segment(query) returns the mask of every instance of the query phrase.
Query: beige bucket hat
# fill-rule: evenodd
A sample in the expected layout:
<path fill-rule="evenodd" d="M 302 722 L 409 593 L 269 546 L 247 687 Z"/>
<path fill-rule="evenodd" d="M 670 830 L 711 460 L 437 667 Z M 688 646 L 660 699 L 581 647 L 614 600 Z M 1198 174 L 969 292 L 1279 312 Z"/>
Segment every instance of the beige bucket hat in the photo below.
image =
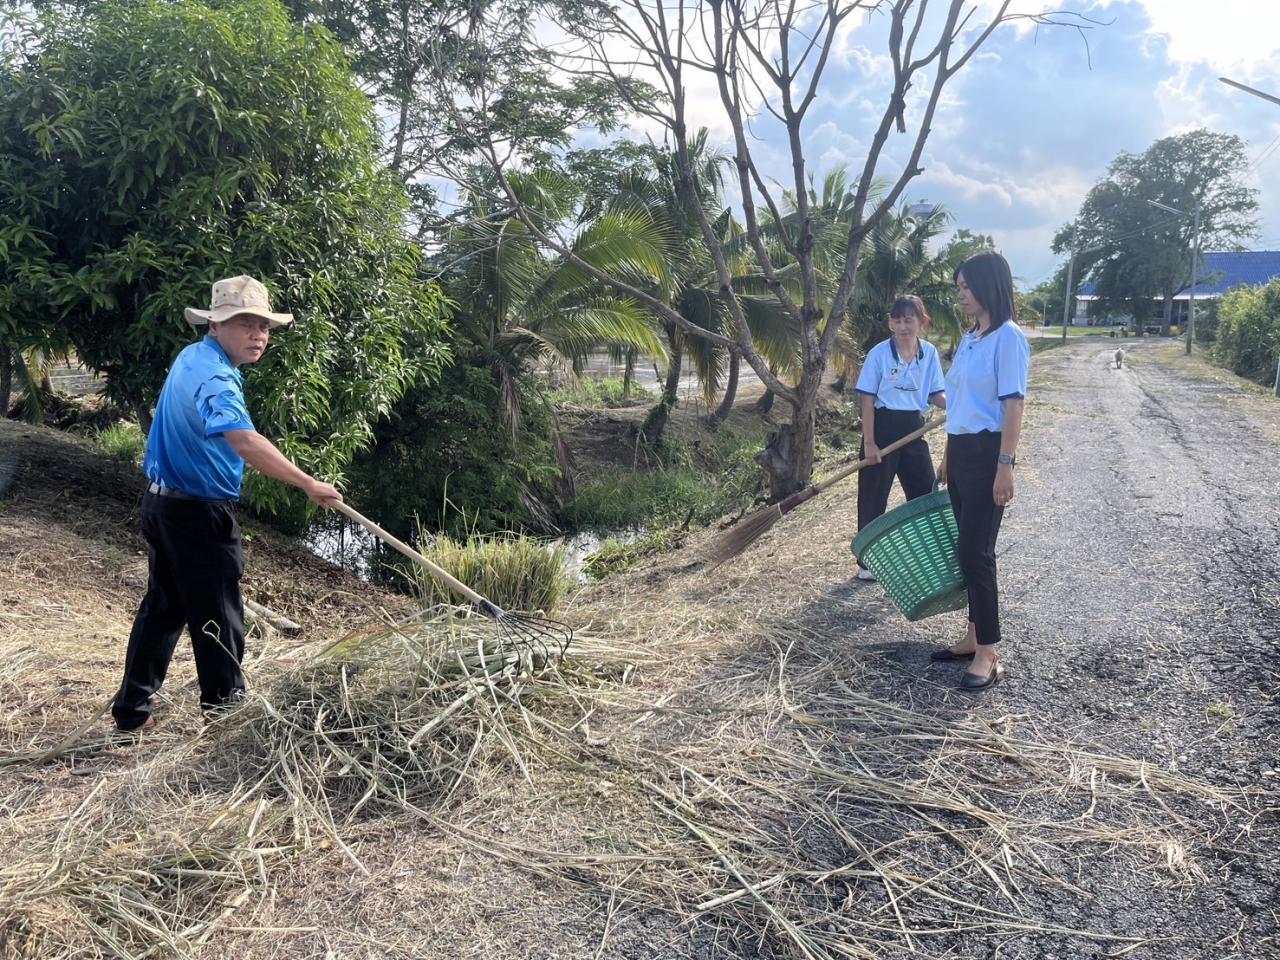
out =
<path fill-rule="evenodd" d="M 293 323 L 293 315 L 286 313 L 271 313 L 267 289 L 257 280 L 249 276 L 241 275 L 217 281 L 212 285 L 210 310 L 184 309 L 184 316 L 189 323 L 195 326 L 223 322 L 235 316 L 245 314 L 266 318 L 273 328 Z"/>

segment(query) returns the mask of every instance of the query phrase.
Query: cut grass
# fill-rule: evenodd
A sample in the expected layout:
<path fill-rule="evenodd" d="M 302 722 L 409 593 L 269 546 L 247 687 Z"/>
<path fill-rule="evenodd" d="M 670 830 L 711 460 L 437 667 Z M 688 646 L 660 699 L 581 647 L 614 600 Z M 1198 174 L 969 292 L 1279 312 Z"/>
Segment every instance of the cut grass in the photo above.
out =
<path fill-rule="evenodd" d="M 137 424 L 130 422 L 121 422 L 98 432 L 93 439 L 99 447 L 112 456 L 129 463 L 140 463 L 145 449 L 146 437 Z"/>
<path fill-rule="evenodd" d="M 571 582 L 567 569 L 567 551 L 563 545 L 553 545 L 537 538 L 516 534 L 489 537 L 473 535 L 463 542 L 444 535 L 422 538 L 424 555 L 485 598 L 506 610 L 551 612 L 558 607 Z M 423 569 L 415 567 L 413 577 L 418 596 L 427 607 L 461 600 Z"/>

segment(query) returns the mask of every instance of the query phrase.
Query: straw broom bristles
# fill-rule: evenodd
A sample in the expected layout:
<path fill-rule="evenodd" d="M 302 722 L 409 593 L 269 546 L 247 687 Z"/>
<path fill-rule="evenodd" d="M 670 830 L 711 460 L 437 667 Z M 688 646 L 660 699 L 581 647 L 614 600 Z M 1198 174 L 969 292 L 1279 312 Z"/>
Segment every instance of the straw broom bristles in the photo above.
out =
<path fill-rule="evenodd" d="M 870 459 L 862 459 L 822 482 L 808 487 L 783 499 L 777 503 L 762 508 L 741 521 L 716 541 L 711 550 L 712 569 L 736 557 L 767 532 L 785 515 L 822 493 L 841 480 L 873 463 Z M 945 412 L 917 430 L 882 448 L 881 453 L 886 454 L 910 443 L 945 423 L 946 417 Z"/>

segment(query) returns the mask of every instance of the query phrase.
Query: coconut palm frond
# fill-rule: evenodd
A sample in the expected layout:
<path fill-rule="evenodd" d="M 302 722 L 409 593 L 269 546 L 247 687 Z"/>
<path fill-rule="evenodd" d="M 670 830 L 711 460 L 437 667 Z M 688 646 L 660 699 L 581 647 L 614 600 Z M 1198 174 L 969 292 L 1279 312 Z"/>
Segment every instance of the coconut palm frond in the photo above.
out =
<path fill-rule="evenodd" d="M 726 348 L 700 337 L 686 337 L 685 352 L 690 359 L 701 388 L 703 399 L 708 407 L 713 405 L 719 392 L 721 380 L 726 368 L 728 356 Z M 677 304 L 677 311 L 691 323 L 703 329 L 722 334 L 726 334 L 727 312 L 725 306 L 719 297 L 704 289 L 691 287 L 684 290 Z"/>
<path fill-rule="evenodd" d="M 677 287 L 677 280 L 672 268 L 674 260 L 672 239 L 668 230 L 645 211 L 636 209 L 607 210 L 583 230 L 574 241 L 572 249 L 575 255 L 598 270 L 611 273 L 636 285 L 655 287 L 667 296 Z M 548 297 L 570 291 L 597 288 L 601 285 L 588 271 L 571 263 L 565 263 L 555 272 L 553 289 L 545 291 L 543 295 Z"/>
<path fill-rule="evenodd" d="M 536 327 L 538 334 L 556 347 L 559 352 L 576 361 L 584 358 L 591 350 L 610 345 L 649 354 L 663 362 L 668 359 L 666 343 L 659 337 L 651 313 L 630 299 L 601 294 L 592 299 L 567 304 L 551 314 Z"/>

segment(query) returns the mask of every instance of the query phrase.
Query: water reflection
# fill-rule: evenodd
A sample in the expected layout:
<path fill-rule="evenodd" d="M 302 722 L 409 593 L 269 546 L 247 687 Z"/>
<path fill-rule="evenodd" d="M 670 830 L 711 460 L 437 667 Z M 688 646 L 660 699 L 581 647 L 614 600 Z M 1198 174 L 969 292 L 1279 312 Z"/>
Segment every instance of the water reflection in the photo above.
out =
<path fill-rule="evenodd" d="M 302 536 L 302 543 L 313 554 L 367 582 L 406 592 L 409 585 L 393 566 L 391 562 L 404 563 L 401 555 L 382 544 L 374 535 L 358 524 L 338 514 L 326 513 L 317 516 Z M 606 533 L 586 531 L 546 540 L 547 549 L 563 548 L 565 556 L 565 573 L 576 583 L 587 583 L 592 579 L 587 572 L 588 560 L 608 541 L 623 544 L 633 543 L 642 534 L 637 529 Z M 414 538 L 408 538 L 410 546 L 420 547 Z"/>

